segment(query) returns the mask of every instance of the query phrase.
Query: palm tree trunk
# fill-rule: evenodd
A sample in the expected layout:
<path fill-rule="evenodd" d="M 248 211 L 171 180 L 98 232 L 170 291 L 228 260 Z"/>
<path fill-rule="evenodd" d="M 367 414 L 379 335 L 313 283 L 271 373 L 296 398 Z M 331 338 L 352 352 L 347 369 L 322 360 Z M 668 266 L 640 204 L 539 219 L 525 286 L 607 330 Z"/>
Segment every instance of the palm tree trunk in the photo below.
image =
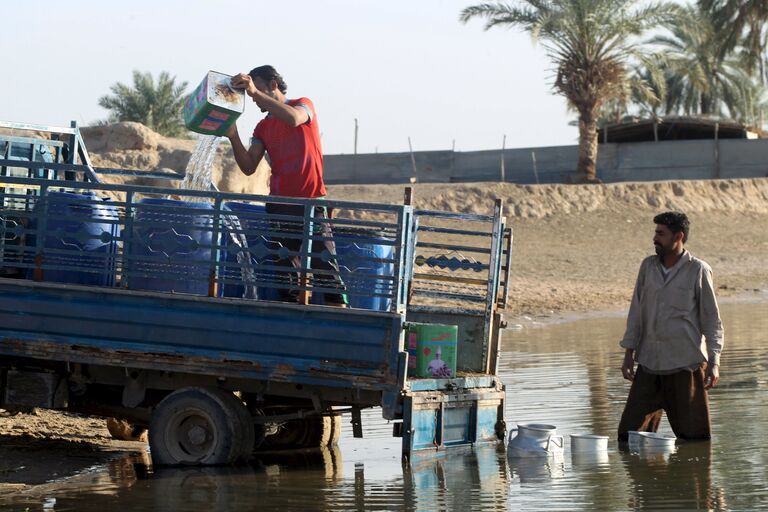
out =
<path fill-rule="evenodd" d="M 579 123 L 579 139 L 577 173 L 576 181 L 580 183 L 593 183 L 598 181 L 596 175 L 596 169 L 598 150 L 598 140 L 597 119 L 594 113 L 590 110 L 580 112 Z"/>

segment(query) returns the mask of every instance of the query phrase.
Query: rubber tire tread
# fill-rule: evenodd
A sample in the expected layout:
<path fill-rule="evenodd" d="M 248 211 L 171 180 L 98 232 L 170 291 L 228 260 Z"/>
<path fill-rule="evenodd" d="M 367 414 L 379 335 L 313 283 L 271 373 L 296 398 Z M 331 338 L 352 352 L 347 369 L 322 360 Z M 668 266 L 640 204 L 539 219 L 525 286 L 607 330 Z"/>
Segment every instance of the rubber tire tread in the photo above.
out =
<path fill-rule="evenodd" d="M 232 392 L 221 389 L 216 389 L 221 395 L 223 400 L 227 401 L 238 416 L 239 420 L 239 432 L 237 440 L 239 444 L 238 450 L 239 455 L 235 461 L 242 462 L 249 460 L 255 448 L 256 439 L 255 426 L 251 415 L 244 402 Z"/>
<path fill-rule="evenodd" d="M 243 433 L 241 416 L 233 403 L 222 390 L 215 388 L 189 387 L 177 390 L 171 393 L 160 402 L 151 417 L 149 433 L 150 451 L 154 465 L 221 465 L 235 463 L 243 454 Z M 208 454 L 197 460 L 179 460 L 166 448 L 171 440 L 165 439 L 165 425 L 178 412 L 186 409 L 201 410 L 209 415 L 217 432 L 218 442 Z"/>
<path fill-rule="evenodd" d="M 312 448 L 334 445 L 339 439 L 334 440 L 334 424 L 336 416 L 325 416 L 313 415 L 301 419 L 289 420 L 280 428 L 293 430 L 288 434 L 268 436 L 264 439 L 261 447 L 264 449 L 279 449 Z"/>

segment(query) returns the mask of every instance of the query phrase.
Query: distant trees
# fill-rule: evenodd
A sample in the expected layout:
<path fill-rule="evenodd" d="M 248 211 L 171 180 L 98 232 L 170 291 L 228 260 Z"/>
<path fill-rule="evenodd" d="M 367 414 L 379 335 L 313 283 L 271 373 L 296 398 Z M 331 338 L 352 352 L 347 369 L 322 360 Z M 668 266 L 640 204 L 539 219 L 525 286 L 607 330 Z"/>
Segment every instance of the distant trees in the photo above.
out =
<path fill-rule="evenodd" d="M 718 37 L 725 39 L 725 44 L 730 51 L 740 49 L 745 56 L 750 74 L 756 73 L 761 83 L 765 84 L 768 79 L 768 68 L 766 68 L 766 51 L 768 47 L 768 32 L 765 27 L 768 19 L 768 1 L 764 0 L 699 0 L 700 9 L 711 13 L 718 33 Z"/>
<path fill-rule="evenodd" d="M 639 38 L 648 30 L 671 18 L 676 10 L 675 5 L 661 4 L 648 4 L 635 0 L 521 0 L 515 5 L 500 3 L 487 3 L 467 7 L 461 12 L 460 19 L 465 22 L 478 17 L 486 19 L 485 30 L 498 26 L 517 27 L 530 33 L 536 40 L 540 40 L 556 68 L 554 90 L 566 98 L 569 105 L 578 113 L 579 131 L 579 154 L 577 168 L 577 180 L 584 182 L 596 181 L 597 144 L 597 129 L 601 111 L 610 102 L 621 102 L 639 88 L 630 85 L 631 67 L 637 63 L 645 63 L 647 67 L 652 67 L 652 58 L 639 43 Z M 654 94 L 653 87 L 642 87 L 643 94 Z"/>
<path fill-rule="evenodd" d="M 666 30 L 654 36 L 648 43 L 657 52 L 658 58 L 653 65 L 653 77 L 647 68 L 636 70 L 635 79 L 642 78 L 659 91 L 662 102 L 648 102 L 636 96 L 619 116 L 618 112 L 604 113 L 602 118 L 610 123 L 612 117 L 626 117 L 634 113 L 645 116 L 651 110 L 654 116 L 663 115 L 705 116 L 729 118 L 751 125 L 761 125 L 766 105 L 766 91 L 750 50 L 742 46 L 733 46 L 732 35 L 723 28 L 719 28 L 718 13 L 705 9 L 700 3 L 681 8 L 679 14 L 663 26 Z"/>
<path fill-rule="evenodd" d="M 112 95 L 105 95 L 98 100 L 100 106 L 110 111 L 108 122 L 132 121 L 141 123 L 159 133 L 166 136 L 178 137 L 187 134 L 182 119 L 182 112 L 187 82 L 176 84 L 176 78 L 165 72 L 161 72 L 156 84 L 150 72 L 144 73 L 133 70 L 133 87 L 118 82 L 111 86 Z"/>
<path fill-rule="evenodd" d="M 666 94 L 665 109 L 667 113 L 679 113 L 687 115 L 710 115 L 740 118 L 748 85 L 752 79 L 748 71 L 748 62 L 744 54 L 732 52 L 728 38 L 718 33 L 712 13 L 695 6 L 688 6 L 680 14 L 669 26 L 670 35 L 660 35 L 653 38 L 649 43 L 657 45 L 666 57 L 663 67 L 666 84 Z"/>

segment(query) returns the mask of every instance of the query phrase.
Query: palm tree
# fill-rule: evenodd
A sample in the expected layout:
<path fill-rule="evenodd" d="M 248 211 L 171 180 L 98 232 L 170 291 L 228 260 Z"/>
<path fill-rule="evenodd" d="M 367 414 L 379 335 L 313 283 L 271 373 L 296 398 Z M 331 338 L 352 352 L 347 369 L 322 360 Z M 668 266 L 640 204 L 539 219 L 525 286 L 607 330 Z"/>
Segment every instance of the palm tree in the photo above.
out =
<path fill-rule="evenodd" d="M 160 72 L 156 86 L 152 74 L 133 71 L 133 88 L 119 82 L 111 86 L 112 96 L 104 96 L 99 99 L 99 105 L 110 111 L 109 122 L 131 121 L 139 122 L 165 136 L 180 136 L 186 134 L 181 115 L 185 97 L 184 92 L 187 86 L 187 81 L 176 86 L 175 79 L 166 72 Z"/>
<path fill-rule="evenodd" d="M 661 48 L 666 56 L 664 70 L 667 87 L 666 113 L 682 113 L 688 115 L 709 115 L 737 117 L 746 106 L 744 95 L 744 85 L 752 81 L 745 59 L 731 51 L 727 38 L 719 37 L 711 13 L 690 5 L 669 25 L 670 35 L 658 35 L 649 42 Z"/>
<path fill-rule="evenodd" d="M 481 4 L 464 8 L 459 19 L 464 22 L 477 17 L 486 18 L 485 30 L 498 26 L 516 26 L 530 33 L 535 40 L 542 40 L 547 54 L 555 65 L 554 90 L 566 98 L 570 106 L 579 113 L 579 155 L 577 167 L 577 180 L 584 182 L 596 181 L 597 144 L 597 129 L 600 110 L 605 103 L 627 94 L 625 83 L 629 74 L 628 68 L 635 62 L 645 62 L 649 68 L 653 65 L 642 53 L 638 38 L 647 30 L 674 15 L 676 7 L 666 4 L 642 4 L 637 0 L 520 0 L 518 5 L 499 3 Z"/>
<path fill-rule="evenodd" d="M 766 68 L 765 54 L 768 47 L 768 31 L 766 25 L 768 18 L 768 0 L 700 0 L 699 3 L 702 9 L 712 14 L 716 30 L 719 38 L 724 39 L 724 45 L 731 51 L 740 46 L 747 60 L 748 69 L 750 73 L 757 71 L 761 80 L 764 84 L 768 78 L 768 72 Z"/>

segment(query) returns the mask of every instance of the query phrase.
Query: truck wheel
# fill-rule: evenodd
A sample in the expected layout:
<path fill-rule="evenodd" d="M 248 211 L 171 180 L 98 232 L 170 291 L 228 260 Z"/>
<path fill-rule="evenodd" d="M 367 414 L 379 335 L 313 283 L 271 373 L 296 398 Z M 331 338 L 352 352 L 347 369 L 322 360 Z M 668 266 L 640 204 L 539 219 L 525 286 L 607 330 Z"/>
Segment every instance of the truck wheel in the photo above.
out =
<path fill-rule="evenodd" d="M 147 442 L 147 429 L 133 425 L 127 421 L 115 418 L 107 418 L 106 422 L 106 426 L 113 439 L 128 441 L 136 441 Z"/>
<path fill-rule="evenodd" d="M 229 464 L 248 457 L 253 449 L 254 437 L 253 423 L 243 403 L 230 392 L 214 388 L 191 387 L 178 390 L 170 394 L 161 401 L 152 415 L 149 433 L 150 452 L 154 463 L 160 465 L 176 465 L 193 464 L 206 465 Z"/>
<path fill-rule="evenodd" d="M 276 426 L 273 433 L 267 435 L 262 443 L 262 449 L 310 448 L 335 445 L 340 435 L 341 418 L 337 416 L 327 416 L 313 415 L 305 418 L 290 420 Z"/>

